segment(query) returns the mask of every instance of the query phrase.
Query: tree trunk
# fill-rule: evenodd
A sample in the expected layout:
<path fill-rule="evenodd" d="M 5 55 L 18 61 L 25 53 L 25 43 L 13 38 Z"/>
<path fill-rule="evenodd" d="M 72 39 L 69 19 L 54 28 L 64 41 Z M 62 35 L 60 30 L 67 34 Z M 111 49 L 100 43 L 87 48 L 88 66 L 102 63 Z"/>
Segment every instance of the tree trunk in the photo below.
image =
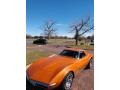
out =
<path fill-rule="evenodd" d="M 75 37 L 76 41 L 76 45 L 78 45 L 78 41 L 79 35 L 77 28 L 76 31 L 76 39 Z"/>
<path fill-rule="evenodd" d="M 50 35 L 48 35 L 48 41 L 50 39 Z"/>
<path fill-rule="evenodd" d="M 76 38 L 76 45 L 78 45 L 78 38 Z"/>

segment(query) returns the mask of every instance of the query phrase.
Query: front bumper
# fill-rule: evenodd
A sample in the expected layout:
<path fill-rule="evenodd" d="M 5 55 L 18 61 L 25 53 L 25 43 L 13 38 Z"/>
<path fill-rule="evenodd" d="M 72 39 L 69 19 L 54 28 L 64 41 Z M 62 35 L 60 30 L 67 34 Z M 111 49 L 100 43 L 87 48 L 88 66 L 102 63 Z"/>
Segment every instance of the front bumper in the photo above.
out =
<path fill-rule="evenodd" d="M 29 83 L 31 83 L 34 87 L 38 87 L 43 89 L 44 90 L 50 90 L 56 87 L 54 86 L 56 85 L 52 85 L 41 82 L 33 80 L 29 80 L 27 79 Z"/>
<path fill-rule="evenodd" d="M 34 86 L 41 87 L 46 89 L 49 88 L 49 85 L 44 83 L 32 80 L 29 80 L 30 83 Z"/>
<path fill-rule="evenodd" d="M 43 88 L 45 90 L 50 90 L 56 87 L 56 83 L 51 84 L 47 84 L 39 81 L 33 80 L 30 79 L 27 73 L 26 74 L 26 78 L 29 83 L 33 85 L 31 86 Z"/>

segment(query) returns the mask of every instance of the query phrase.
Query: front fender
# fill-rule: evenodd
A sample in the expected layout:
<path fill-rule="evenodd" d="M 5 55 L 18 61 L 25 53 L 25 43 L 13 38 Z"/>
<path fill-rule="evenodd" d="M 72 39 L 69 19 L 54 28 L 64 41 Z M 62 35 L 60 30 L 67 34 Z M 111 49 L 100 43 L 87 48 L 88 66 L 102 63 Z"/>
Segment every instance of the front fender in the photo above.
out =
<path fill-rule="evenodd" d="M 63 69 L 57 74 L 56 75 L 51 81 L 50 84 L 56 83 L 56 87 L 60 85 L 64 79 L 67 74 L 72 71 L 74 74 L 74 71 L 73 70 L 68 67 L 70 66 L 67 67 Z"/>

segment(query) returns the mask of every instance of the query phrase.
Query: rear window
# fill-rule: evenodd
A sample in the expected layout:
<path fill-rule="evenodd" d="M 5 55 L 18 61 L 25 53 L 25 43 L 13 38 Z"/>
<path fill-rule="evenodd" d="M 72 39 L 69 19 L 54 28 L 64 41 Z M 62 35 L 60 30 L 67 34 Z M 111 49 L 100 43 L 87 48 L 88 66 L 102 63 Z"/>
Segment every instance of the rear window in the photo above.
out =
<path fill-rule="evenodd" d="M 79 55 L 79 58 L 82 58 L 86 56 L 86 55 L 84 51 L 81 51 Z"/>

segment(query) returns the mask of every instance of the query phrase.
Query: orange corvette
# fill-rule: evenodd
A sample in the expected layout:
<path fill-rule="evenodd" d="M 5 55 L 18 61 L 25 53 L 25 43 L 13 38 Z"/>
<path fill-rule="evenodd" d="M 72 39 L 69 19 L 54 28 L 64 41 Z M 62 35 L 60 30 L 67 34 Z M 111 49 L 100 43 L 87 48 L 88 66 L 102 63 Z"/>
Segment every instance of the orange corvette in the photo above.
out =
<path fill-rule="evenodd" d="M 79 70 L 83 69 L 87 67 L 90 67 L 90 62 L 92 59 L 93 55 L 85 50 L 69 48 L 67 48 L 63 50 L 60 54 L 56 55 L 49 56 L 49 57 L 38 60 L 30 65 L 29 66 L 27 69 L 27 76 L 26 74 L 27 78 L 27 82 L 28 81 L 34 86 L 38 86 L 42 87 L 46 90 L 47 88 L 47 90 L 55 88 L 61 85 L 61 90 L 69 90 L 71 87 L 73 79 L 75 76 L 76 71 Z"/>

